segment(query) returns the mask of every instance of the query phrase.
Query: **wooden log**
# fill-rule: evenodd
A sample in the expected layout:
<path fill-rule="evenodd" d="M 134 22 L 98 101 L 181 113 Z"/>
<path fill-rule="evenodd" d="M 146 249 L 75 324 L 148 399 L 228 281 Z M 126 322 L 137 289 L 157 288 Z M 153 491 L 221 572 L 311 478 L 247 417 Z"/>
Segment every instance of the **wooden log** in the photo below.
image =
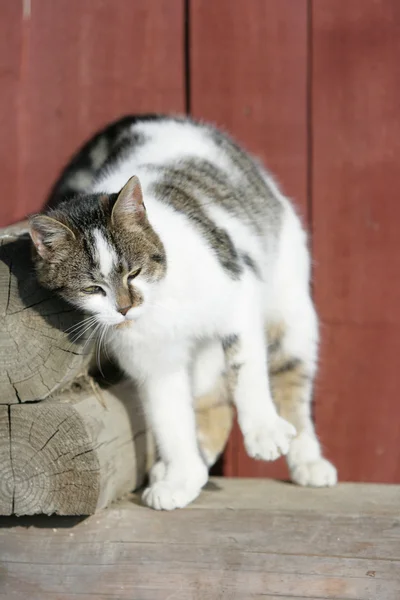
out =
<path fill-rule="evenodd" d="M 76 325 L 84 316 L 55 295 L 41 287 L 36 280 L 31 259 L 31 244 L 25 222 L 3 230 L 0 234 L 0 404 L 8 404 L 43 399 L 47 397 L 59 387 L 68 383 L 78 374 L 84 372 L 91 355 L 85 336 L 77 340 L 74 330 L 69 334 L 64 332 Z"/>
<path fill-rule="evenodd" d="M 92 379 L 86 376 L 75 380 L 69 389 L 50 399 L 35 403 L 0 406 L 0 515 L 29 515 L 38 513 L 68 515 L 92 514 L 96 509 L 106 507 L 114 500 L 143 484 L 146 475 L 155 458 L 153 440 L 145 426 L 144 417 L 132 382 L 124 380 L 108 388 L 102 388 Z M 225 446 L 232 422 L 233 410 L 227 399 L 224 386 L 219 386 L 214 392 L 199 400 L 198 421 L 201 431 L 201 445 L 204 454 L 210 462 L 214 462 Z"/>

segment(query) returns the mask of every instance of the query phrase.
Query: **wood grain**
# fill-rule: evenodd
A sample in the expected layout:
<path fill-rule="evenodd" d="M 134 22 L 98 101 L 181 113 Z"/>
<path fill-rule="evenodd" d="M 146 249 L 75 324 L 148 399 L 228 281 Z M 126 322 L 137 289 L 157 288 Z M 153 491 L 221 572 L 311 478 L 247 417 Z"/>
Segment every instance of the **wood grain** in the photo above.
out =
<path fill-rule="evenodd" d="M 12 470 L 10 444 L 10 434 L 9 411 L 9 407 L 4 405 L 0 407 L 0 466 L 0 470 L 3 475 L 0 479 L 0 515 L 9 515 L 13 513 L 14 480 Z"/>
<path fill-rule="evenodd" d="M 301 0 L 244 0 L 209 2 L 190 0 L 190 101 L 192 114 L 196 117 L 207 119 L 224 128 L 250 151 L 259 156 L 277 177 L 284 191 L 293 197 L 307 223 L 308 218 L 307 195 L 307 174 L 308 170 L 307 137 L 307 0 Z M 283 460 L 270 465 L 250 459 L 245 453 L 240 432 L 236 424 L 225 458 L 225 474 L 232 475 L 287 477 L 287 470 Z"/>
<path fill-rule="evenodd" d="M 160 600 L 171 599 L 203 600 L 273 598 L 328 600 L 397 600 L 400 593 L 400 531 L 398 513 L 400 490 L 399 486 L 342 485 L 330 490 L 308 490 L 282 483 L 250 480 L 215 479 L 191 507 L 171 513 L 159 513 L 140 506 L 134 496 L 83 521 L 56 518 L 46 519 L 3 519 L 0 523 L 1 567 L 0 595 L 18 598 L 70 600 L 81 598 Z"/>
<path fill-rule="evenodd" d="M 10 184 L 0 190 L 1 197 L 8 192 L 7 211 L 3 217 L 2 226 L 38 209 L 43 205 L 52 183 L 69 156 L 81 145 L 84 140 L 109 121 L 125 113 L 160 111 L 184 111 L 183 0 L 153 0 L 146 2 L 126 0 L 102 0 L 96 3 L 89 0 L 43 0 L 26 4 L 30 9 L 25 14 L 23 38 L 23 56 L 18 52 L 19 30 L 14 22 L 20 18 L 22 2 L 4 0 L 1 4 L 6 6 L 5 21 L 7 35 L 1 43 L 10 41 L 11 51 L 5 45 L 1 60 L 7 60 L 12 85 L 1 103 L 6 106 L 12 158 L 7 159 L 14 170 L 15 154 L 19 153 L 18 194 Z M 9 174 L 1 162 L 0 185 L 4 186 L 8 175 L 14 178 L 14 171 Z M 19 125 L 18 145 L 16 150 L 15 119 Z M 7 85 L 1 85 L 1 97 L 5 92 Z"/>
<path fill-rule="evenodd" d="M 92 514 L 97 508 L 106 506 L 122 495 L 142 484 L 149 464 L 154 460 L 154 449 L 144 423 L 143 411 L 137 401 L 134 386 L 126 381 L 109 389 L 101 389 L 90 378 L 79 378 L 68 390 L 46 402 L 11 406 L 9 411 L 10 427 L 10 444 L 9 452 L 12 468 L 7 470 L 7 464 L 0 463 L 0 479 L 5 491 L 13 488 L 13 513 L 21 515 L 26 515 L 39 513 L 69 515 Z M 0 448 L 5 452 L 6 440 L 0 437 Z"/>
<path fill-rule="evenodd" d="M 346 3 L 313 1 L 312 145 L 313 149 L 312 179 L 314 256 L 315 260 L 315 295 L 322 322 L 322 348 L 321 373 L 316 405 L 317 424 L 330 456 L 337 463 L 341 480 L 400 482 L 400 421 L 398 417 L 398 392 L 400 381 L 398 365 L 400 330 L 400 262 L 398 224 L 400 216 L 399 193 L 400 120 L 399 115 L 400 71 L 400 5 L 396 0 L 354 1 Z"/>

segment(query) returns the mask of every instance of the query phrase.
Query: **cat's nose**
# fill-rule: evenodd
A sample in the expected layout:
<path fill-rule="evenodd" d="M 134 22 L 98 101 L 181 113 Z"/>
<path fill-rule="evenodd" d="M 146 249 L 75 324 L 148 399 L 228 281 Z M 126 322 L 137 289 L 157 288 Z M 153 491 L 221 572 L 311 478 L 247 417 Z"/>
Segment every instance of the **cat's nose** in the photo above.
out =
<path fill-rule="evenodd" d="M 131 306 L 124 306 L 126 307 L 118 308 L 118 312 L 124 316 L 126 315 L 129 310 L 130 310 Z"/>

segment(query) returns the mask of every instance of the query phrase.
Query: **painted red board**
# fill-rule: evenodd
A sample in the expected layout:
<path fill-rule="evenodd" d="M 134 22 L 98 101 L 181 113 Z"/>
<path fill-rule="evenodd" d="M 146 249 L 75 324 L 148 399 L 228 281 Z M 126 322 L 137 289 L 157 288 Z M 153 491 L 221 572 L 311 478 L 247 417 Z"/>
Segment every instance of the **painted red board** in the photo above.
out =
<path fill-rule="evenodd" d="M 12 0 L 2 0 L 0 4 L 0 136 L 0 225 L 10 222 L 13 218 L 18 195 L 19 175 L 19 148 L 20 126 L 18 116 L 19 94 L 21 67 L 23 56 L 23 17 L 22 2 L 16 2 Z"/>
<path fill-rule="evenodd" d="M 109 121 L 125 113 L 157 111 L 183 111 L 185 106 L 184 61 L 184 0 L 117 0 L 103 0 L 96 2 L 89 0 L 42 0 L 30 3 L 31 9 L 25 20 L 24 49 L 19 86 L 18 115 L 20 130 L 18 149 L 20 164 L 18 196 L 8 200 L 14 207 L 4 221 L 16 220 L 41 207 L 56 176 L 67 159 L 88 136 Z M 11 0 L 7 4 L 18 4 Z"/>
<path fill-rule="evenodd" d="M 190 0 L 190 67 L 191 112 L 194 116 L 208 119 L 225 128 L 252 152 L 261 157 L 278 179 L 286 193 L 293 197 L 306 217 L 307 201 L 307 0 L 244 0 L 209 2 Z"/>
<path fill-rule="evenodd" d="M 315 417 L 329 454 L 337 464 L 341 480 L 400 482 L 400 404 L 398 398 L 400 386 L 400 256 L 399 233 L 400 211 L 400 3 L 396 0 L 338 2 L 334 0 L 314 0 L 312 16 L 313 35 L 312 108 L 312 215 L 315 267 L 315 295 L 322 322 L 322 356 Z"/>
<path fill-rule="evenodd" d="M 253 153 L 262 158 L 279 180 L 284 191 L 295 199 L 303 215 L 307 220 L 307 174 L 308 170 L 307 145 L 307 0 L 244 0 L 209 2 L 190 0 L 190 99 L 191 111 L 194 116 L 212 121 L 224 128 Z M 269 465 L 249 459 L 244 450 L 237 426 L 231 438 L 225 460 L 225 475 L 260 476 L 265 475 L 287 477 L 281 462 Z"/>

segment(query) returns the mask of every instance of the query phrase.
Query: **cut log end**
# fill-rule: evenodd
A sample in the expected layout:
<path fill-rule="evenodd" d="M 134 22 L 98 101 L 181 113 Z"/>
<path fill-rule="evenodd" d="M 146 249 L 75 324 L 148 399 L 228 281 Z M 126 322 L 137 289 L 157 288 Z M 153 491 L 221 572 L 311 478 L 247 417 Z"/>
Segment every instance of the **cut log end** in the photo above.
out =
<path fill-rule="evenodd" d="M 146 441 L 146 431 L 136 403 L 132 401 L 132 386 L 126 383 L 114 386 L 113 391 L 102 390 L 86 378 L 79 383 L 79 389 L 69 390 L 53 400 L 36 403 L 1 407 L 0 418 L 0 433 L 5 432 L 9 437 L 0 438 L 0 510 L 2 514 L 30 515 L 38 513 L 68 515 L 79 515 L 92 514 L 96 508 L 103 506 L 141 484 L 145 475 L 147 459 L 151 451 L 150 443 L 138 451 L 135 438 L 143 436 Z"/>

